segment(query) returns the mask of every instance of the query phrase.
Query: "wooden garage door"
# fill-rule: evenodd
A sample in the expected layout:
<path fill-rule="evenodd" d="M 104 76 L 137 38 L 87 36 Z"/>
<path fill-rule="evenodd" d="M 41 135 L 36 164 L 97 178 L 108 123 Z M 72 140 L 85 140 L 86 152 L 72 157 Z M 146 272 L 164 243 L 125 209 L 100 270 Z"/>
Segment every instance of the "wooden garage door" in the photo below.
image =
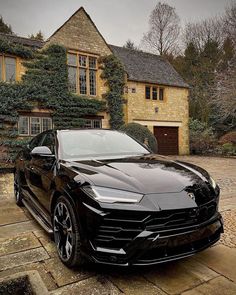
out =
<path fill-rule="evenodd" d="M 157 140 L 158 144 L 158 152 L 159 154 L 168 155 L 175 155 L 179 153 L 178 140 L 178 127 L 154 127 L 154 134 Z"/>

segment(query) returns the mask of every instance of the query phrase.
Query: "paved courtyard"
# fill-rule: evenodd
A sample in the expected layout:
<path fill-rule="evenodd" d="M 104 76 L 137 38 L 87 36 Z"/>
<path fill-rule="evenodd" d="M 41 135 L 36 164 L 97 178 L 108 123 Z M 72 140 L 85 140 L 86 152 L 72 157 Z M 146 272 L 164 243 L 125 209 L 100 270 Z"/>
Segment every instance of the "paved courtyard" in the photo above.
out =
<path fill-rule="evenodd" d="M 103 294 L 133 294 L 137 295 L 168 294 L 200 295 L 204 294 L 211 295 L 236 295 L 236 169 L 236 159 L 207 157 L 185 157 L 178 157 L 178 158 L 201 166 L 207 169 L 220 185 L 221 189 L 221 198 L 220 207 L 225 223 L 225 233 L 219 243 L 211 248 L 190 258 L 171 263 L 145 268 L 122 269 L 92 265 L 74 270 L 70 270 L 61 263 L 57 256 L 55 247 L 49 236 L 45 233 L 26 210 L 18 207 L 14 204 L 13 191 L 13 176 L 9 174 L 0 174 L 0 278 L 23 271 L 36 270 L 40 275 L 50 294 L 58 295 L 71 294 Z"/>

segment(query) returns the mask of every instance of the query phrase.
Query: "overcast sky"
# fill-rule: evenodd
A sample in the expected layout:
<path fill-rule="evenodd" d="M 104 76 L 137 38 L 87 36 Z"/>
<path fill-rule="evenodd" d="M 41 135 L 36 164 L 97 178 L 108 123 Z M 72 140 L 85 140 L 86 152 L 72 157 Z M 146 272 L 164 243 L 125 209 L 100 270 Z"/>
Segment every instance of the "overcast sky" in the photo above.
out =
<path fill-rule="evenodd" d="M 81 6 L 85 8 L 108 43 L 118 45 L 123 45 L 127 39 L 131 39 L 138 45 L 143 35 L 143 33 L 147 31 L 149 15 L 159 0 L 0 0 L 0 14 L 8 24 L 11 24 L 14 32 L 18 35 L 27 37 L 31 33 L 35 33 L 41 30 L 46 38 L 47 38 L 60 26 Z M 165 2 L 176 8 L 176 12 L 180 16 L 182 25 L 189 21 L 196 21 L 211 16 L 220 15 L 224 10 L 225 6 L 236 0 L 167 0 L 160 2 Z"/>

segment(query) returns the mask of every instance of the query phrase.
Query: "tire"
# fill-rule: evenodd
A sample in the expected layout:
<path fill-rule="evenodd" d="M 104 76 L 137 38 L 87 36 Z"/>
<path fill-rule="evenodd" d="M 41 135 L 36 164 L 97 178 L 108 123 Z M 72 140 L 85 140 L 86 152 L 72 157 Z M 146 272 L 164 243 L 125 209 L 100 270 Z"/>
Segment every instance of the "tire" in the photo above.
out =
<path fill-rule="evenodd" d="M 16 170 L 14 174 L 14 192 L 15 200 L 16 204 L 20 207 L 24 206 L 22 202 L 22 191 L 21 187 L 20 176 L 19 171 Z"/>
<path fill-rule="evenodd" d="M 86 262 L 85 258 L 81 254 L 81 243 L 79 231 L 79 227 L 78 223 L 73 206 L 69 200 L 66 197 L 62 196 L 58 198 L 53 211 L 53 224 L 54 240 L 56 244 L 57 250 L 59 257 L 64 264 L 70 268 L 77 266 L 82 265 Z"/>

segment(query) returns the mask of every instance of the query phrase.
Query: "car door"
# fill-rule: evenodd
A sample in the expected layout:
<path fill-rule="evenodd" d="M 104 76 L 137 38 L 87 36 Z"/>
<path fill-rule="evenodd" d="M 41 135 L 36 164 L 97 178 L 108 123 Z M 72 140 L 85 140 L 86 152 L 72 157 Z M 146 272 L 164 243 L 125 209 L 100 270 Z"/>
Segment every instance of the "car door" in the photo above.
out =
<path fill-rule="evenodd" d="M 42 141 L 45 136 L 45 133 L 41 133 L 33 138 L 31 141 L 23 151 L 24 171 L 25 179 L 27 187 L 27 190 L 32 199 L 38 200 L 34 193 L 35 189 L 34 191 L 35 184 L 37 187 L 37 182 L 39 181 L 36 174 L 35 174 L 33 169 L 32 168 L 32 158 L 31 154 L 30 154 L 33 149 L 38 146 L 41 146 Z"/>
<path fill-rule="evenodd" d="M 51 132 L 46 132 L 41 143 L 41 146 L 46 146 L 50 149 L 52 153 L 52 157 L 50 156 L 34 156 L 31 158 L 30 165 L 31 174 L 32 176 L 30 180 L 31 186 L 33 193 L 36 197 L 40 205 L 47 211 L 49 211 L 50 200 L 50 196 L 53 188 L 52 186 L 55 164 L 56 159 L 55 156 L 55 137 L 54 132 L 50 131 Z"/>

